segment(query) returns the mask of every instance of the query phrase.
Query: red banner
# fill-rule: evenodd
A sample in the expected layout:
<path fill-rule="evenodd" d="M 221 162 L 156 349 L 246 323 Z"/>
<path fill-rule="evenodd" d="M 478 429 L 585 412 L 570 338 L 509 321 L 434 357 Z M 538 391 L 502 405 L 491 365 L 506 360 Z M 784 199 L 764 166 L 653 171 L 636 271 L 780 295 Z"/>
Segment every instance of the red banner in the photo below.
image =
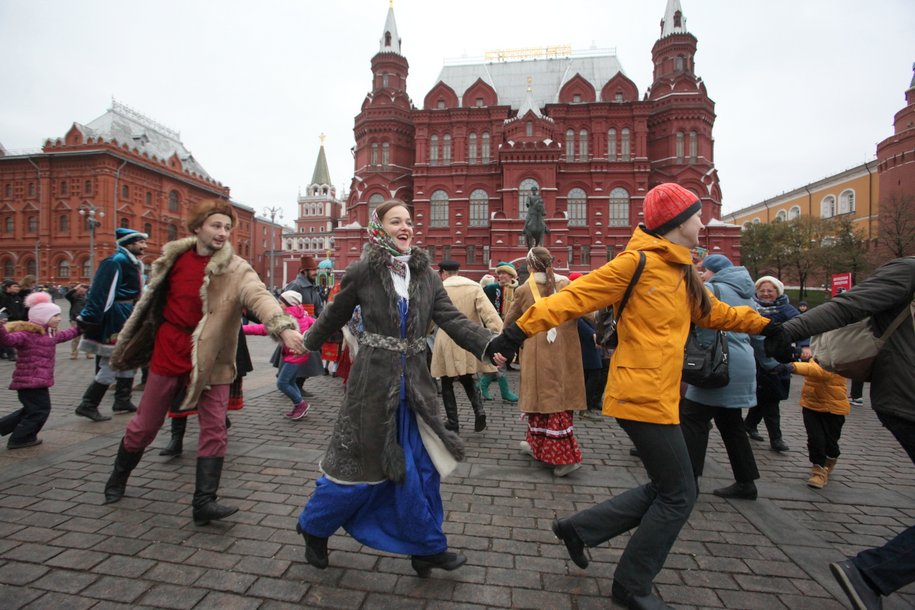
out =
<path fill-rule="evenodd" d="M 831 294 L 833 297 L 852 288 L 852 273 L 842 273 L 840 274 L 832 274 L 832 279 Z"/>

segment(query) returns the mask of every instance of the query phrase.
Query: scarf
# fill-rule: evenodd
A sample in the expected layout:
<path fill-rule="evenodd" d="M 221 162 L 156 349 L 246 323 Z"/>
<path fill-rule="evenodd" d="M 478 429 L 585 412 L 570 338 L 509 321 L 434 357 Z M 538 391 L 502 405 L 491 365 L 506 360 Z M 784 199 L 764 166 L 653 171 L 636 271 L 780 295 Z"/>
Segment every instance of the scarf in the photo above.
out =
<path fill-rule="evenodd" d="M 378 217 L 376 208 L 372 213 L 368 227 L 369 242 L 382 248 L 388 255 L 388 259 L 386 265 L 393 273 L 403 278 L 406 278 L 407 270 L 407 262 L 410 255 L 406 255 L 398 250 L 392 237 L 387 233 Z"/>

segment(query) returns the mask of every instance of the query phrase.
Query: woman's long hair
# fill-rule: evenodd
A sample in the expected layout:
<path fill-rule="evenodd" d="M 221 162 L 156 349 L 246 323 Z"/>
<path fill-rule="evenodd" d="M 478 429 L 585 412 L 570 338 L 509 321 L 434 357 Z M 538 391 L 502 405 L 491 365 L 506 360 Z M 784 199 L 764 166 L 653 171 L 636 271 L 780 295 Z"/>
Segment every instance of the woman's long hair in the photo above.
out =
<path fill-rule="evenodd" d="M 706 316 L 711 310 L 711 301 L 703 282 L 693 264 L 688 264 L 684 266 L 684 276 L 686 284 L 687 295 L 688 301 L 692 310 L 698 312 L 700 316 Z"/>
<path fill-rule="evenodd" d="M 534 272 L 543 272 L 546 276 L 547 294 L 553 294 L 556 290 L 555 276 L 552 268 L 553 258 L 548 249 L 538 246 L 529 250 L 526 260 L 528 267 Z"/>

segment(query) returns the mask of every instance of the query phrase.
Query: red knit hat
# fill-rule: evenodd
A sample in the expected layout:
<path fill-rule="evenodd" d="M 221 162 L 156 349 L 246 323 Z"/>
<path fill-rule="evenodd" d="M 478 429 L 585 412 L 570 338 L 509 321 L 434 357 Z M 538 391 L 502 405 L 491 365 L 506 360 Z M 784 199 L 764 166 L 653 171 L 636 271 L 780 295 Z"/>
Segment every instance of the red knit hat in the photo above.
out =
<path fill-rule="evenodd" d="M 659 235 L 663 235 L 680 225 L 701 209 L 701 203 L 695 194 L 683 187 L 675 183 L 663 183 L 653 188 L 646 194 L 644 202 L 644 211 L 645 227 L 650 231 Z"/>

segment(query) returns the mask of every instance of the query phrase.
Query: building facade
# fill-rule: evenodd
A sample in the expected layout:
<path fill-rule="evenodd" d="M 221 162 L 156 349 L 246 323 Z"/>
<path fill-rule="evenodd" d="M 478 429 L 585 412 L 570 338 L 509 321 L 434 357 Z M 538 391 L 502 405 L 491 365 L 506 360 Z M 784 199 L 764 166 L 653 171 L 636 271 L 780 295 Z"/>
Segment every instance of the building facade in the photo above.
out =
<path fill-rule="evenodd" d="M 429 250 L 433 260 L 455 259 L 469 276 L 481 276 L 497 261 L 519 259 L 529 247 L 522 235 L 529 197 L 536 191 L 544 200 L 548 232 L 544 244 L 552 251 L 558 268 L 583 272 L 598 267 L 624 249 L 634 227 L 641 221 L 644 194 L 658 183 L 674 181 L 692 190 L 702 203 L 702 221 L 710 225 L 705 246 L 739 259 L 739 228 L 720 222 L 721 191 L 715 166 L 713 140 L 714 104 L 695 68 L 696 38 L 688 31 L 679 0 L 668 0 L 659 38 L 652 47 L 653 83 L 643 95 L 627 76 L 613 50 L 574 53 L 566 47 L 504 51 L 480 60 L 446 64 L 419 108 L 415 108 L 405 89 L 409 66 L 397 29 L 393 9 L 389 8 L 377 55 L 371 59 L 372 85 L 355 120 L 355 168 L 345 216 L 334 233 L 335 266 L 340 269 L 360 256 L 371 209 L 391 197 L 405 202 L 414 215 L 415 243 Z"/>

